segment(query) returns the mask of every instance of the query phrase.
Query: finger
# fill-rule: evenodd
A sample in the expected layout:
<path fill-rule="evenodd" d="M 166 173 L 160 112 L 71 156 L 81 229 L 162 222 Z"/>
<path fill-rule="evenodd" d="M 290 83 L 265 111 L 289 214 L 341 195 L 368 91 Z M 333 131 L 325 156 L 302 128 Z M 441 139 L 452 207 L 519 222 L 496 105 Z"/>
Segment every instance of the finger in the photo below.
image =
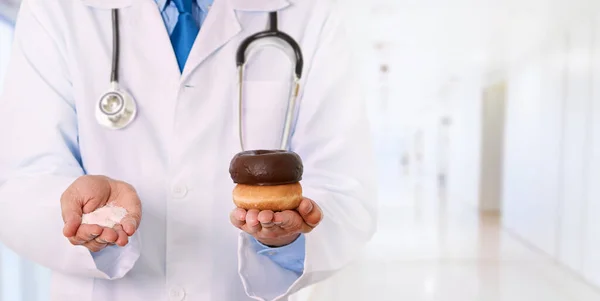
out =
<path fill-rule="evenodd" d="M 117 233 L 114 229 L 110 228 L 104 228 L 100 236 L 95 239 L 95 241 L 101 244 L 111 244 L 116 242 L 118 238 L 118 234 Z"/>
<path fill-rule="evenodd" d="M 302 217 L 294 210 L 285 210 L 287 211 L 279 212 L 275 213 L 274 222 L 280 225 L 278 226 L 287 232 L 292 232 L 299 231 L 304 223 Z"/>
<path fill-rule="evenodd" d="M 105 248 L 108 245 L 106 244 L 100 243 L 94 240 L 91 241 L 84 244 L 82 245 L 92 252 L 98 252 Z"/>
<path fill-rule="evenodd" d="M 298 211 L 306 224 L 314 228 L 321 222 L 322 218 L 322 211 L 318 205 L 313 201 L 305 197 L 298 207 Z"/>
<path fill-rule="evenodd" d="M 236 227 L 241 229 L 243 227 L 246 222 L 246 210 L 245 210 L 241 208 L 235 208 L 230 214 L 230 220 L 232 224 Z"/>
<path fill-rule="evenodd" d="M 122 226 L 120 225 L 115 225 L 114 230 L 117 234 L 118 237 L 115 242 L 116 245 L 123 247 L 128 244 L 128 238 L 129 240 L 127 233 L 124 231 Z"/>
<path fill-rule="evenodd" d="M 87 224 L 83 224 L 82 226 L 81 224 L 75 235 L 75 239 L 79 241 L 88 242 L 95 239 L 100 236 L 103 232 L 103 230 L 101 226 L 97 225 Z"/>
<path fill-rule="evenodd" d="M 248 224 L 250 226 L 255 226 L 259 224 L 258 216 L 259 214 L 259 210 L 255 209 L 251 209 L 250 211 L 249 209 L 246 215 L 246 224 Z"/>
<path fill-rule="evenodd" d="M 258 232 L 261 230 L 261 226 L 259 221 L 258 219 L 259 211 L 255 209 L 252 209 L 247 212 L 246 217 L 246 223 L 243 227 L 244 231 L 248 232 L 249 234 L 253 234 Z"/>
<path fill-rule="evenodd" d="M 73 236 L 74 237 L 69 237 L 68 239 L 71 244 L 75 246 L 77 246 L 82 245 L 86 243 L 86 241 L 80 240 Z"/>
<path fill-rule="evenodd" d="M 274 216 L 274 212 L 270 210 L 263 210 L 265 211 L 260 211 L 258 215 L 258 219 L 261 224 L 262 229 L 263 228 L 271 228 L 275 226 L 275 225 L 273 221 Z"/>

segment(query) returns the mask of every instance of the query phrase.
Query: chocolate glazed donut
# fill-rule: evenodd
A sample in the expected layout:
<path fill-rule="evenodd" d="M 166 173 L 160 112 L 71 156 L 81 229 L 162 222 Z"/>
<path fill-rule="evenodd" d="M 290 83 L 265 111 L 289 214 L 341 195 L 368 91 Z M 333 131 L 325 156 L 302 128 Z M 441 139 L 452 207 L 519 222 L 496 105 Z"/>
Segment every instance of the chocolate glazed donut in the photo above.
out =
<path fill-rule="evenodd" d="M 280 150 L 253 150 L 237 153 L 231 161 L 229 171 L 233 182 L 237 184 L 233 191 L 233 201 L 236 206 L 248 210 L 252 209 L 280 211 L 297 209 L 302 199 L 302 188 L 299 182 L 302 180 L 303 166 L 300 156 L 293 152 Z"/>
<path fill-rule="evenodd" d="M 239 153 L 232 159 L 229 171 L 232 179 L 236 184 L 240 184 L 264 186 L 270 186 L 296 183 L 302 180 L 303 168 L 301 159 L 296 153 L 292 152 L 277 150 L 254 150 Z"/>

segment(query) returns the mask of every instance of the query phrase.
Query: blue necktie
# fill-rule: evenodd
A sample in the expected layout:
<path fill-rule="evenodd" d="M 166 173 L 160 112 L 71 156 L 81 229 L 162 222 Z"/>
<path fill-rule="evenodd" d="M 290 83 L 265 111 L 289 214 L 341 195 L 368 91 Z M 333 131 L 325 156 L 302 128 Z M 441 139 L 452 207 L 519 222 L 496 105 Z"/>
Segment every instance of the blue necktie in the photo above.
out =
<path fill-rule="evenodd" d="M 171 35 L 171 40 L 180 70 L 181 71 L 183 70 L 188 57 L 195 40 L 199 32 L 199 27 L 194 18 L 192 12 L 192 4 L 194 0 L 173 0 L 179 12 L 178 20 L 174 29 Z"/>

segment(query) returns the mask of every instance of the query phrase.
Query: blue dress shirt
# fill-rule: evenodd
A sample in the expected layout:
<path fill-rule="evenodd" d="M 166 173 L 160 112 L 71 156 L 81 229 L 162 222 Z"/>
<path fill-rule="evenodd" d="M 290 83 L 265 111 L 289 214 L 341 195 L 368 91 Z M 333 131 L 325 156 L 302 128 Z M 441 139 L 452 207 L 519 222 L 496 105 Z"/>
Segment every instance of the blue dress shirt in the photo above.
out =
<path fill-rule="evenodd" d="M 178 10 L 175 4 L 170 0 L 155 0 L 162 14 L 162 17 L 167 28 L 169 35 L 173 32 L 179 16 Z M 198 23 L 199 27 L 201 27 L 205 20 L 213 0 L 195 0 L 193 6 L 193 13 L 194 17 Z"/>
<path fill-rule="evenodd" d="M 270 248 L 253 239 L 255 249 L 257 253 L 268 257 L 274 262 L 287 269 L 301 274 L 303 272 L 305 256 L 305 238 L 302 234 L 298 239 L 291 244 L 280 248 Z M 178 19 L 179 13 L 174 3 L 169 0 L 155 0 L 160 11 L 169 35 L 173 32 Z M 193 6 L 193 14 L 200 28 L 205 20 L 213 0 L 196 0 Z"/>

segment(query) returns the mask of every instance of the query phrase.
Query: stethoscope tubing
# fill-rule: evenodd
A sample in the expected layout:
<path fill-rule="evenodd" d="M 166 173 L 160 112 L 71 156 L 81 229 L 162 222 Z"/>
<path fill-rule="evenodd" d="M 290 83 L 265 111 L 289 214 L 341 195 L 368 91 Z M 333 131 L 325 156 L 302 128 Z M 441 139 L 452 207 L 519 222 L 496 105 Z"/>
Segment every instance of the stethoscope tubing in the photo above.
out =
<path fill-rule="evenodd" d="M 268 29 L 250 36 L 243 40 L 236 52 L 236 65 L 238 69 L 238 77 L 239 93 L 238 98 L 239 114 L 238 118 L 240 147 L 244 151 L 243 124 L 243 78 L 246 60 L 247 51 L 252 43 L 265 38 L 275 38 L 283 41 L 292 48 L 294 55 L 294 78 L 291 95 L 288 100 L 288 106 L 285 118 L 281 141 L 280 148 L 286 150 L 289 148 L 289 143 L 291 131 L 292 121 L 295 115 L 297 98 L 299 94 L 300 86 L 304 64 L 303 56 L 301 48 L 298 44 L 292 37 L 278 29 L 278 16 L 277 12 L 269 12 L 269 25 Z M 106 125 L 106 119 L 113 120 L 121 120 L 117 115 L 127 114 L 131 118 L 135 117 L 137 111 L 135 102 L 131 96 L 125 92 L 119 89 L 120 38 L 119 15 L 119 9 L 112 9 L 112 25 L 113 43 L 111 69 L 110 80 L 111 86 L 111 90 L 103 95 L 98 105 L 101 122 Z M 103 102 L 108 95 L 112 95 L 120 100 L 118 108 L 115 112 L 108 112 L 102 108 Z M 127 125 L 130 121 L 120 125 L 115 124 L 108 127 L 121 128 Z"/>
<path fill-rule="evenodd" d="M 119 74 L 118 74 L 120 59 L 120 31 L 119 12 L 117 8 L 112 10 L 113 47 L 112 58 L 111 75 L 110 82 L 114 85 L 118 85 L 119 79 Z"/>

